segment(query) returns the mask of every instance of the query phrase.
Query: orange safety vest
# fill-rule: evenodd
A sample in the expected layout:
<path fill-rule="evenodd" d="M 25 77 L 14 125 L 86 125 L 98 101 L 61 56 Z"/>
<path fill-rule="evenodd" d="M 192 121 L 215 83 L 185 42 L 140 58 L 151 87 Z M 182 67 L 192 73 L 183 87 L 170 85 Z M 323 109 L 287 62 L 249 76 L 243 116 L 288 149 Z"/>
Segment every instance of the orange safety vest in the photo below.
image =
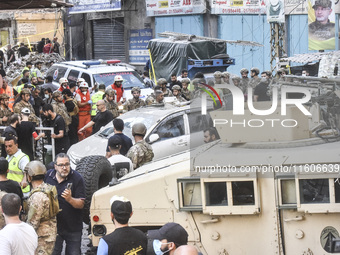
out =
<path fill-rule="evenodd" d="M 15 100 L 14 95 L 13 88 L 8 85 L 7 85 L 6 89 L 0 88 L 0 94 L 7 94 L 9 97 L 9 102 L 8 106 L 13 113 L 13 107 Z"/>
<path fill-rule="evenodd" d="M 121 87 L 118 87 L 113 83 L 111 86 L 114 91 L 115 89 L 116 94 L 116 98 L 117 102 L 118 103 L 123 95 L 124 89 L 122 86 L 124 85 L 121 85 Z"/>
<path fill-rule="evenodd" d="M 79 112 L 78 114 L 79 116 L 90 115 L 91 107 L 91 105 L 89 104 L 86 105 L 81 107 L 79 107 Z M 81 91 L 77 93 L 80 95 L 81 99 L 81 103 L 88 102 L 90 99 L 90 94 L 88 91 L 86 95 L 84 95 Z"/>

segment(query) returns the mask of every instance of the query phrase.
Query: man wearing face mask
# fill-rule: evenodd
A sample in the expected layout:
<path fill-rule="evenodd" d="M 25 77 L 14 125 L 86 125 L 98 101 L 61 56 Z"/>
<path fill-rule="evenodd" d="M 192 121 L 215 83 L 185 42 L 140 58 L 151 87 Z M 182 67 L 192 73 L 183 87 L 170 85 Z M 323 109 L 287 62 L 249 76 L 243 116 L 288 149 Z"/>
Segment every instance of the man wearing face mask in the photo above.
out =
<path fill-rule="evenodd" d="M 158 230 L 149 230 L 147 235 L 149 239 L 154 239 L 153 244 L 153 248 L 156 255 L 161 255 L 166 254 L 173 255 L 178 247 L 183 245 L 187 245 L 188 239 L 188 234 L 184 228 L 180 225 L 173 222 L 171 222 L 166 224 Z"/>
<path fill-rule="evenodd" d="M 60 87 L 57 89 L 61 92 L 65 89 L 69 89 L 68 82 L 69 81 L 65 78 L 60 78 L 59 81 Z"/>
<path fill-rule="evenodd" d="M 133 213 L 132 208 L 131 202 L 126 198 L 115 195 L 110 199 L 111 209 L 111 218 L 115 226 L 115 230 L 111 234 L 107 235 L 100 239 L 97 252 L 97 255 L 120 254 L 130 254 L 145 255 L 147 248 L 147 239 L 143 232 L 137 229 L 132 228 L 128 226 L 128 222 Z"/>
<path fill-rule="evenodd" d="M 79 119 L 78 130 L 83 127 L 88 123 L 91 121 L 91 107 L 92 103 L 89 90 L 89 86 L 88 86 L 87 82 L 81 82 L 79 86 L 79 89 L 75 97 L 78 104 L 79 110 L 79 114 L 78 112 Z M 90 127 L 86 129 L 80 134 L 78 133 L 79 142 L 80 141 L 86 138 L 92 134 L 92 127 Z"/>
<path fill-rule="evenodd" d="M 261 78 L 260 82 L 256 87 L 254 91 L 254 102 L 263 101 L 270 101 L 270 96 L 267 95 L 268 88 L 269 82 L 269 78 L 267 72 L 262 72 L 261 74 Z"/>

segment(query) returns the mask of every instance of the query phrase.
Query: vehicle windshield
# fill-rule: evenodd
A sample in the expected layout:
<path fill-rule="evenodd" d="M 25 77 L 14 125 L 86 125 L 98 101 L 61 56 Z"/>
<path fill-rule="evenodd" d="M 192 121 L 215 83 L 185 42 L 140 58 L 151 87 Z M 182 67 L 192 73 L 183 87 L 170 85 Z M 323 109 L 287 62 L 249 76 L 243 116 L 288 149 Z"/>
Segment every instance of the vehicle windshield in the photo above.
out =
<path fill-rule="evenodd" d="M 114 77 L 117 75 L 121 75 L 124 81 L 123 82 L 123 87 L 128 90 L 134 87 L 140 87 L 141 89 L 145 88 L 145 86 L 141 77 L 134 71 L 128 71 L 124 72 L 117 72 L 107 73 L 97 74 L 93 75 L 94 81 L 98 83 L 99 84 L 105 84 L 106 87 L 114 83 Z"/>
<path fill-rule="evenodd" d="M 132 126 L 136 123 L 144 123 L 148 130 L 159 120 L 159 116 L 157 116 L 149 114 L 143 114 L 143 116 L 137 116 L 139 117 L 133 116 L 132 115 L 128 116 L 130 114 L 125 114 L 120 117 L 124 122 L 124 128 L 123 133 L 129 137 L 133 140 L 132 133 Z M 109 138 L 110 137 L 114 134 L 113 131 L 112 123 L 109 123 L 98 135 L 100 136 Z"/>

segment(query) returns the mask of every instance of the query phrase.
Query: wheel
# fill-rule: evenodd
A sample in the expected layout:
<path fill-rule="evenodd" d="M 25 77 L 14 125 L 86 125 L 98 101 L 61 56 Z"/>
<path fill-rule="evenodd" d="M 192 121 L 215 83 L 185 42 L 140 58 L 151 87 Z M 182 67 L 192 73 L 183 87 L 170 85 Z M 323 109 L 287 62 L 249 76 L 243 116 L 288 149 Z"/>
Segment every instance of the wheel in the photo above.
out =
<path fill-rule="evenodd" d="M 93 193 L 99 189 L 108 185 L 112 178 L 112 171 L 110 162 L 103 156 L 94 155 L 96 156 L 89 156 L 82 158 L 76 167 L 76 171 L 80 173 L 84 179 L 85 185 L 85 202 L 83 210 L 83 222 L 89 225 L 90 221 L 90 205 Z"/>

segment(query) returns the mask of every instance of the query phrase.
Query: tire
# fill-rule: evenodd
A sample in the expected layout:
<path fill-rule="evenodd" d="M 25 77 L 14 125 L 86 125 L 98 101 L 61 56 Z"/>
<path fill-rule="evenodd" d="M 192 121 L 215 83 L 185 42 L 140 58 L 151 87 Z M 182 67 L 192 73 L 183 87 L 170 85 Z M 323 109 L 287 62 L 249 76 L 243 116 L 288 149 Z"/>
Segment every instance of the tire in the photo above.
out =
<path fill-rule="evenodd" d="M 84 179 L 85 185 L 85 202 L 84 207 L 82 211 L 83 215 L 83 222 L 89 225 L 90 221 L 90 205 L 93 193 L 99 189 L 108 185 L 112 178 L 112 171 L 110 162 L 103 156 L 89 156 L 82 158 L 76 167 L 76 171 L 80 173 Z"/>

